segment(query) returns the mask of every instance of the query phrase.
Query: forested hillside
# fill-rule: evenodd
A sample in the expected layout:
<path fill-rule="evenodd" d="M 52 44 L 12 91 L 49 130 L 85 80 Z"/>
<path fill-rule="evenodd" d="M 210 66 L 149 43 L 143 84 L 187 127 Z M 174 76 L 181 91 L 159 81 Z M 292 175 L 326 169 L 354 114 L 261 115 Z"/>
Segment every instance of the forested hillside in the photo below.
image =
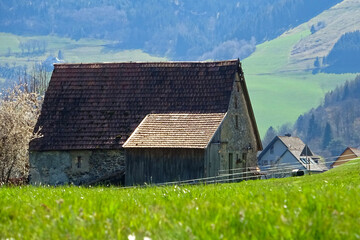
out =
<path fill-rule="evenodd" d="M 151 54 L 162 56 L 178 60 L 183 59 L 193 60 L 202 59 L 244 58 L 254 51 L 256 44 L 276 37 L 285 31 L 306 21 L 341 1 L 337 0 L 246 0 L 240 1 L 236 0 L 222 1 L 213 0 L 205 1 L 177 0 L 162 1 L 158 0 L 152 1 L 106 0 L 98 1 L 76 0 L 39 0 L 25 1 L 9 0 L 0 2 L 0 32 L 13 33 L 19 35 L 46 35 L 53 34 L 74 39 L 87 38 L 107 39 L 114 41 L 108 48 L 135 49 L 141 49 Z"/>
<path fill-rule="evenodd" d="M 291 133 L 303 139 L 316 153 L 326 157 L 339 155 L 347 146 L 356 147 L 360 147 L 360 75 L 354 80 L 346 83 L 342 86 L 337 88 L 333 91 L 331 91 L 326 94 L 322 105 L 300 116 L 299 117 L 293 127 L 289 125 L 283 125 L 277 130 L 270 127 L 264 139 L 264 144 L 267 144 L 272 137 L 277 134 L 282 135 L 286 133 Z"/>
<path fill-rule="evenodd" d="M 336 43 L 333 48 L 330 52 L 323 60 L 322 64 L 324 68 L 322 71 L 329 73 L 342 73 L 346 72 L 351 73 L 355 73 L 360 72 L 360 31 L 354 31 L 356 32 L 347 33 L 342 36 Z M 318 61 L 317 63 L 319 66 L 320 64 Z"/>

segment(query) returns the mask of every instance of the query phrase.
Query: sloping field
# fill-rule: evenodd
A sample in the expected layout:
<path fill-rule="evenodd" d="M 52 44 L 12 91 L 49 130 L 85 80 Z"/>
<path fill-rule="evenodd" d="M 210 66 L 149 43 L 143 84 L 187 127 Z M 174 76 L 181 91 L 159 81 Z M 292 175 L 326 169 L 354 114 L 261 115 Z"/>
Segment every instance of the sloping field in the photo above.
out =
<path fill-rule="evenodd" d="M 26 65 L 30 67 L 36 62 L 44 61 L 49 55 L 57 56 L 59 49 L 63 52 L 65 61 L 70 63 L 77 62 L 75 63 L 102 62 L 138 61 L 165 61 L 165 58 L 152 56 L 139 50 L 116 50 L 105 47 L 112 44 L 112 42 L 103 40 L 91 39 L 81 39 L 77 41 L 68 38 L 53 36 L 32 36 L 27 37 L 6 33 L 0 33 L 0 64 L 8 63 L 10 65 L 16 64 L 17 65 Z M 19 47 L 20 42 L 25 42 L 30 40 L 45 41 L 46 43 L 46 51 L 41 53 L 27 54 L 27 49 L 24 49 L 24 55 Z M 7 54 L 10 48 L 10 56 Z"/>
<path fill-rule="evenodd" d="M 269 126 L 276 127 L 287 122 L 294 122 L 299 115 L 318 105 L 326 92 L 333 89 L 347 80 L 353 80 L 357 74 L 328 74 L 322 73 L 314 75 L 311 73 L 313 68 L 316 57 L 322 57 L 327 55 L 331 50 L 333 46 L 342 34 L 360 29 L 360 18 L 354 16 L 360 15 L 360 2 L 353 0 L 345 0 L 332 8 L 322 13 L 308 22 L 301 25 L 287 32 L 275 39 L 259 45 L 254 53 L 243 61 L 243 65 L 246 78 L 260 131 L 263 136 Z M 320 22 L 324 22 L 325 27 L 312 34 L 310 33 L 311 26 L 316 25 Z"/>
<path fill-rule="evenodd" d="M 147 237 L 153 239 L 356 239 L 360 238 L 360 210 L 358 205 L 360 198 L 360 160 L 355 160 L 322 174 L 292 178 L 251 181 L 228 184 L 185 186 L 150 187 L 125 189 L 110 187 L 85 188 L 72 186 L 64 187 L 0 187 L 0 227 L 1 239 L 134 239 L 143 239 Z"/>

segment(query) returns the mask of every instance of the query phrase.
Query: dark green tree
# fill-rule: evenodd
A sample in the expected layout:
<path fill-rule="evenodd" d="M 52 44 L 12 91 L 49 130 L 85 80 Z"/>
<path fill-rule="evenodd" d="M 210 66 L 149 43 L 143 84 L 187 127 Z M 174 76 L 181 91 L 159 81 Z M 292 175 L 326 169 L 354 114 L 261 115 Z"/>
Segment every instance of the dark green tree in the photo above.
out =
<path fill-rule="evenodd" d="M 328 121 L 324 130 L 324 132 L 322 144 L 322 148 L 325 149 L 326 149 L 330 142 L 331 142 L 332 138 L 332 132 L 331 127 L 329 123 Z"/>
<path fill-rule="evenodd" d="M 306 140 L 307 142 L 314 138 L 316 138 L 319 134 L 319 126 L 316 121 L 314 114 L 312 112 L 312 114 L 309 121 L 308 130 L 306 136 Z"/>
<path fill-rule="evenodd" d="M 272 141 L 275 136 L 277 136 L 277 131 L 271 126 L 270 126 L 267 131 L 262 141 L 263 147 L 265 147 Z"/>

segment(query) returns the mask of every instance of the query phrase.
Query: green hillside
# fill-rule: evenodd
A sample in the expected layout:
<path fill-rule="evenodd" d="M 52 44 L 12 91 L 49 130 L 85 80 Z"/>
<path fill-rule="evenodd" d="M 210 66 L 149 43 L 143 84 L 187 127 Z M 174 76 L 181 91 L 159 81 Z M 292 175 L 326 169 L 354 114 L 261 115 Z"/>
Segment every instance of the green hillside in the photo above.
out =
<path fill-rule="evenodd" d="M 328 74 L 324 73 L 312 74 L 315 60 L 326 56 L 343 34 L 360 29 L 360 18 L 353 17 L 360 15 L 360 2 L 351 0 L 345 0 L 330 9 L 323 12 L 309 21 L 298 26 L 286 32 L 274 40 L 268 41 L 256 46 L 256 51 L 249 57 L 243 60 L 243 67 L 258 125 L 262 137 L 270 126 L 276 127 L 288 122 L 294 123 L 299 115 L 318 105 L 325 93 L 348 80 L 354 79 L 356 74 Z M 160 56 L 153 56 L 140 50 L 129 50 L 119 49 L 118 41 L 101 40 L 86 38 L 81 38 L 77 41 L 69 38 L 59 37 L 55 35 L 26 37 L 7 33 L 0 33 L 0 66 L 6 74 L 0 75 L 0 81 L 4 81 L 7 75 L 15 76 L 19 69 L 15 67 L 27 65 L 28 73 L 35 62 L 44 61 L 49 55 L 56 56 L 61 49 L 65 62 L 103 62 L 126 61 L 163 61 L 168 59 Z M 33 53 L 19 48 L 20 42 L 26 42 L 31 40 L 43 41 L 47 43 L 46 51 Z"/>
<path fill-rule="evenodd" d="M 311 20 L 283 34 L 279 37 L 273 40 L 258 45 L 256 51 L 242 62 L 254 109 L 261 134 L 264 135 L 265 131 L 271 126 L 277 127 L 286 122 L 295 122 L 299 115 L 318 105 L 326 92 L 347 81 L 355 78 L 356 74 L 328 74 L 322 73 L 316 74 L 312 74 L 316 57 L 322 57 L 327 55 L 331 50 L 333 46 L 343 33 L 354 31 L 360 29 L 360 19 L 352 17 L 360 14 L 360 3 L 356 1 L 345 0 Z M 324 22 L 325 27 L 314 33 L 310 31 L 312 26 L 320 21 Z"/>
<path fill-rule="evenodd" d="M 131 188 L 125 189 L 110 187 L 102 187 L 88 188 L 71 186 L 63 187 L 40 187 L 26 186 L 18 188 L 12 187 L 0 187 L 0 230 L 2 239 L 129 239 L 133 236 L 140 240 L 146 237 L 153 239 L 358 239 L 360 235 L 359 223 L 360 215 L 358 204 L 360 197 L 359 158 L 322 174 L 292 178 L 250 181 L 228 184 Z"/>
<path fill-rule="evenodd" d="M 63 51 L 64 59 L 67 63 L 78 62 L 84 63 L 91 62 L 103 62 L 126 61 L 165 61 L 167 58 L 152 56 L 140 50 L 122 50 L 109 48 L 113 42 L 106 40 L 91 39 L 85 38 L 77 41 L 69 38 L 54 36 L 56 35 L 42 36 L 35 36 L 27 37 L 6 33 L 0 33 L 0 65 L 6 64 L 13 65 L 26 65 L 30 68 L 34 63 L 38 63 L 45 60 L 49 55 L 57 56 L 59 50 Z M 23 53 L 19 47 L 20 42 L 25 42 L 31 40 L 44 41 L 47 43 L 45 52 L 37 52 Z M 9 49 L 10 47 L 10 54 L 8 54 Z"/>

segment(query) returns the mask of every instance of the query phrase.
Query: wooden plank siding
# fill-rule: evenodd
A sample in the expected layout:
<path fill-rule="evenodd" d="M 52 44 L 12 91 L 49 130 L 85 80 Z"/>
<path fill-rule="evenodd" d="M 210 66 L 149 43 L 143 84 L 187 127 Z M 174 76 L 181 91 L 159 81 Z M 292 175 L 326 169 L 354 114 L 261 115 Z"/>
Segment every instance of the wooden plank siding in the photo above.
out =
<path fill-rule="evenodd" d="M 351 160 L 360 156 L 360 151 L 358 149 L 347 147 L 345 150 L 336 160 L 331 166 L 332 168 L 343 164 Z"/>
<path fill-rule="evenodd" d="M 176 181 L 180 181 L 205 177 L 205 171 L 204 165 L 205 157 L 205 149 L 184 149 L 156 148 L 128 148 L 126 151 L 126 186 L 137 185 L 142 185 L 145 183 L 160 183 Z"/>

